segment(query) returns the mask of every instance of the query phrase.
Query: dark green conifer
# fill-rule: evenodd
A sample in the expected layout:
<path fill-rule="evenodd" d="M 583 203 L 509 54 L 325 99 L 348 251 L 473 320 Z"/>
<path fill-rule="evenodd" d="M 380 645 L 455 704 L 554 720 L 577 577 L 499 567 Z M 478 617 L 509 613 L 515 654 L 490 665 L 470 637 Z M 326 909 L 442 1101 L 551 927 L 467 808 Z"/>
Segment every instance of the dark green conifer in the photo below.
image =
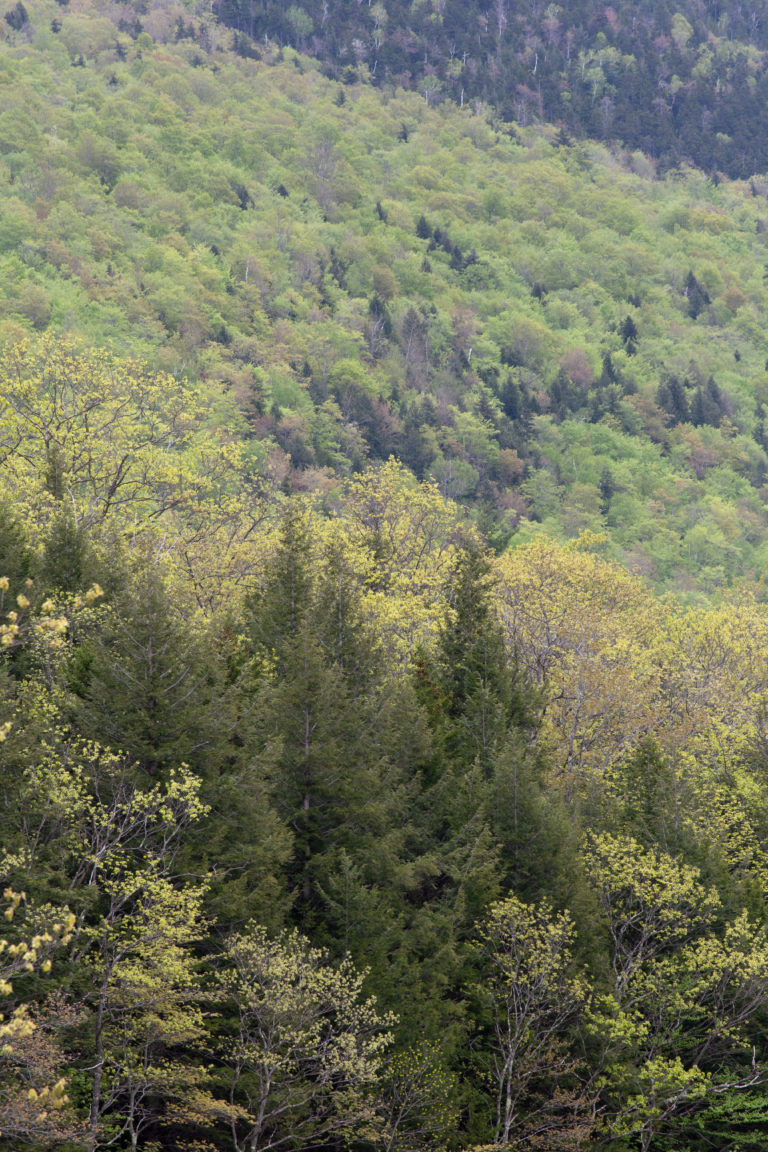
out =
<path fill-rule="evenodd" d="M 403 828 L 401 776 L 404 749 L 414 738 L 394 708 L 398 695 L 383 684 L 377 668 L 375 648 L 360 612 L 358 590 L 341 549 L 333 546 L 320 561 L 312 552 L 308 521 L 297 506 L 291 505 L 284 516 L 280 544 L 262 594 L 251 599 L 248 608 L 249 631 L 253 639 L 257 677 L 253 683 L 255 770 L 266 775 L 275 807 L 292 834 L 293 850 L 287 882 L 294 889 L 296 919 L 306 929 L 313 926 L 322 932 L 328 906 L 326 894 L 342 859 L 348 859 L 369 878 L 383 882 L 391 870 Z"/>

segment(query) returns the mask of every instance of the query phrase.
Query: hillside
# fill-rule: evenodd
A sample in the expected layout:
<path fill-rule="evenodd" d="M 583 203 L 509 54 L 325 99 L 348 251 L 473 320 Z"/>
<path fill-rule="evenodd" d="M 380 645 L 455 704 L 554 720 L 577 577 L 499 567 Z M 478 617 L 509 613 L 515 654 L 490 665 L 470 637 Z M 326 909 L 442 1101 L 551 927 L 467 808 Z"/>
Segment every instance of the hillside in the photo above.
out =
<path fill-rule="evenodd" d="M 195 381 L 221 421 L 250 443 L 276 483 L 331 495 L 337 478 L 396 454 L 420 478 L 434 476 L 444 494 L 469 506 L 498 548 L 539 528 L 566 538 L 586 528 L 609 532 L 613 552 L 662 586 L 714 588 L 764 568 L 766 344 L 763 331 L 766 205 L 760 181 L 714 184 L 692 169 L 657 176 L 649 159 L 591 143 L 568 145 L 547 126 L 524 128 L 407 92 L 331 82 L 309 59 L 265 49 L 263 61 L 233 56 L 228 31 L 181 8 L 144 12 L 141 33 L 122 6 L 61 5 L 40 0 L 0 46 L 5 91 L 0 146 L 4 174 L 0 260 L 6 341 L 31 331 L 69 331 Z"/>
<path fill-rule="evenodd" d="M 699 0 L 599 3 L 594 0 L 572 0 L 567 4 L 524 3 L 519 0 L 416 0 L 361 5 L 351 0 L 305 0 L 287 5 L 270 0 L 217 0 L 213 9 L 235 32 L 234 48 L 245 55 L 256 53 L 265 39 L 311 53 L 335 79 L 349 80 L 362 72 L 378 86 L 396 85 L 418 91 L 431 103 L 447 97 L 458 104 L 476 100 L 493 106 L 503 118 L 523 124 L 552 121 L 582 138 L 614 140 L 655 157 L 667 169 L 685 161 L 709 173 L 744 178 L 765 170 L 768 157 L 768 119 L 766 115 L 768 27 L 765 4 L 703 3 Z"/>

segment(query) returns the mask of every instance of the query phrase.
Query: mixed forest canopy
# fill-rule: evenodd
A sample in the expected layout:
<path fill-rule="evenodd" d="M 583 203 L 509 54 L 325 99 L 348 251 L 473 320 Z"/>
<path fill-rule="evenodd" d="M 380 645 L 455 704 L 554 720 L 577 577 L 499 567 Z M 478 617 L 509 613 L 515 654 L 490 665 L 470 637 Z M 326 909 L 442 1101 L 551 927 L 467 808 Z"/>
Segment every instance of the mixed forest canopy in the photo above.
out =
<path fill-rule="evenodd" d="M 0 18 L 0 873 L 0 1149 L 40 1152 L 289 1152 L 674 1151 L 765 1152 L 768 1109 L 768 600 L 767 174 L 762 155 L 763 23 L 743 6 L 521 7 L 509 4 L 178 3 L 23 0 Z"/>
<path fill-rule="evenodd" d="M 363 66 L 372 83 L 382 87 L 392 84 L 419 91 L 428 100 L 480 101 L 491 104 L 504 119 L 524 125 L 539 121 L 555 122 L 578 136 L 615 142 L 651 155 L 666 168 L 689 162 L 707 173 L 743 179 L 765 170 L 768 159 L 768 69 L 768 12 L 760 0 L 747 4 L 730 0 L 619 0 L 611 4 L 572 0 L 564 4 L 507 0 L 381 0 L 363 5 L 356 0 L 298 0 L 288 5 L 277 0 L 215 0 L 214 11 L 236 34 L 233 46 L 242 55 L 254 54 L 254 43 L 268 40 L 312 54 L 332 78 L 350 82 Z"/>
<path fill-rule="evenodd" d="M 679 167 L 661 177 L 649 155 L 590 142 L 566 145 L 559 129 L 504 120 L 473 103 L 427 100 L 415 90 L 329 80 L 314 60 L 261 40 L 258 60 L 232 53 L 233 32 L 193 8 L 67 5 L 41 0 L 6 20 L 0 60 L 3 89 L 0 278 L 5 306 L 0 335 L 12 343 L 33 333 L 68 331 L 179 378 L 188 377 L 217 428 L 228 428 L 262 477 L 287 490 L 318 493 L 333 508 L 338 479 L 397 456 L 419 480 L 433 478 L 444 495 L 465 506 L 497 550 L 540 531 L 566 539 L 585 529 L 608 533 L 612 554 L 661 587 L 708 592 L 764 572 L 766 345 L 764 326 L 768 186 L 758 172 L 747 181 L 716 183 L 695 169 Z"/>

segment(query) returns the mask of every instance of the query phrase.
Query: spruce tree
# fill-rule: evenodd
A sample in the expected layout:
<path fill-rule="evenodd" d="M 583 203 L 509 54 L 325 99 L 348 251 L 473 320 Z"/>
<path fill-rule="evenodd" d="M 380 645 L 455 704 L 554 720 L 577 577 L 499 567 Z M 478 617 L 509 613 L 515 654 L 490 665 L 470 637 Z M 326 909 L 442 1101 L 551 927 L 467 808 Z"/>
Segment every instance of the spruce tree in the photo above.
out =
<path fill-rule="evenodd" d="M 123 586 L 104 608 L 99 628 L 76 651 L 70 671 L 70 685 L 74 692 L 76 719 L 84 734 L 130 756 L 149 775 L 165 774 L 171 766 L 186 762 L 203 774 L 211 753 L 216 728 L 215 713 L 223 708 L 212 647 L 198 627 L 191 627 L 180 604 L 175 603 L 149 550 L 126 564 Z"/>
<path fill-rule="evenodd" d="M 374 641 L 361 615 L 357 587 L 341 548 L 332 545 L 324 555 L 313 554 L 309 524 L 299 508 L 291 505 L 283 520 L 280 543 L 262 593 L 248 603 L 248 627 L 254 647 L 253 700 L 253 771 L 265 774 L 274 806 L 292 835 L 292 854 L 286 879 L 295 896 L 295 920 L 305 929 L 314 928 L 333 937 L 328 892 L 337 873 L 349 861 L 362 870 L 367 882 L 385 883 L 394 870 L 403 834 L 402 760 L 410 737 L 394 710 L 399 692 L 381 680 Z"/>

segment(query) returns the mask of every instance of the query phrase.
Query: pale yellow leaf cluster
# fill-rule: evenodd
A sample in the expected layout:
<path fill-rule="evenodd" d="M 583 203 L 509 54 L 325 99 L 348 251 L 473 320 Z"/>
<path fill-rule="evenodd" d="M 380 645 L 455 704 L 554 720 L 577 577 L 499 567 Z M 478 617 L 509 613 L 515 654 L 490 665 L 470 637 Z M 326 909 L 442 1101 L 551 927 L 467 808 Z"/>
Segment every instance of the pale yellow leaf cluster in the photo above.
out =
<path fill-rule="evenodd" d="M 403 676 L 418 649 L 434 647 L 440 628 L 450 610 L 445 595 L 457 549 L 470 532 L 462 523 L 458 507 L 444 499 L 433 482 L 417 483 L 404 466 L 393 460 L 346 483 L 335 515 L 328 517 L 313 497 L 293 497 L 293 514 L 299 517 L 315 571 L 343 570 L 359 597 L 359 613 L 370 637 L 392 671 Z M 263 521 L 248 543 L 257 559 L 246 582 L 257 593 L 269 576 L 271 561 L 281 545 L 279 531 L 273 518 Z"/>
<path fill-rule="evenodd" d="M 64 508 L 75 524 L 90 531 L 92 541 L 122 539 L 129 550 L 145 537 L 183 596 L 208 616 L 236 609 L 242 594 L 259 586 L 274 550 L 282 500 L 263 449 L 237 442 L 225 428 L 213 428 L 198 394 L 186 381 L 150 371 L 139 362 L 84 348 L 71 339 L 45 337 L 8 347 L 0 369 L 0 498 L 12 507 L 33 545 L 40 548 L 50 527 Z M 459 528 L 459 510 L 442 496 L 434 483 L 417 484 L 405 468 L 392 461 L 345 484 L 337 516 L 329 519 L 314 500 L 304 501 L 312 518 L 313 545 L 320 554 L 330 546 L 342 546 L 348 568 L 357 574 L 366 613 L 382 645 L 402 672 L 416 647 L 433 644 L 445 612 L 444 587 Z M 38 625 L 52 646 L 61 643 L 65 625 L 48 609 Z M 0 626 L 0 644 L 14 645 L 20 621 L 8 616 Z M 20 602 L 11 609 L 21 616 L 29 606 Z M 0 593 L 10 592 L 0 580 Z"/>
<path fill-rule="evenodd" d="M 589 988 L 583 977 L 574 971 L 571 948 L 575 935 L 575 927 L 568 913 L 555 913 L 546 901 L 531 905 L 510 894 L 505 900 L 493 904 L 480 930 L 480 942 L 489 961 L 489 974 L 484 990 L 491 1003 L 496 1038 L 494 1069 L 497 1090 L 496 1137 L 498 1144 L 508 1147 L 521 1122 L 520 1107 L 532 1083 L 543 1076 L 565 1071 L 570 1064 L 563 1038 L 567 1026 L 582 1010 L 589 996 Z"/>
<path fill-rule="evenodd" d="M 764 924 L 753 923 L 745 910 L 722 925 L 723 913 L 717 893 L 703 883 L 698 869 L 685 865 L 660 849 L 647 849 L 631 836 L 603 834 L 588 836 L 584 851 L 585 866 L 610 935 L 613 976 L 611 993 L 594 996 L 586 1017 L 587 1027 L 604 1047 L 604 1070 L 598 1079 L 607 1107 L 599 1123 L 610 1136 L 640 1135 L 646 1148 L 661 1122 L 710 1093 L 750 1086 L 763 1080 L 766 1070 L 753 1060 L 752 1067 L 732 1067 L 722 1057 L 734 1050 L 744 1049 L 750 1042 L 750 1025 L 768 998 L 768 938 Z"/>
<path fill-rule="evenodd" d="M 665 710 L 676 719 L 676 728 L 680 736 L 698 732 L 711 720 L 735 730 L 745 724 L 754 724 L 764 715 L 768 700 L 768 668 L 764 655 L 768 648 L 768 606 L 758 603 L 751 595 L 744 596 L 711 609 L 692 609 L 676 615 L 670 623 L 669 650 L 664 687 Z"/>
<path fill-rule="evenodd" d="M 661 713 L 662 654 L 669 612 L 632 574 L 579 547 L 563 547 L 547 539 L 538 539 L 527 547 L 505 553 L 496 563 L 498 606 L 509 651 L 543 690 L 545 704 L 543 736 L 554 750 L 557 766 L 569 790 L 596 774 L 604 775 L 619 758 L 664 722 Z"/>
<path fill-rule="evenodd" d="M 588 837 L 585 855 L 586 870 L 601 906 L 609 917 L 614 949 L 614 966 L 621 989 L 640 966 L 666 949 L 678 947 L 693 934 L 700 931 L 711 923 L 720 904 L 717 892 L 702 885 L 699 869 L 679 862 L 660 850 L 647 850 L 631 836 L 602 833 Z"/>
<path fill-rule="evenodd" d="M 117 508 L 146 509 L 148 513 L 173 502 L 185 480 L 185 470 L 180 463 L 180 450 L 187 446 L 200 413 L 200 404 L 189 386 L 170 377 L 152 375 L 136 362 L 117 359 L 104 352 L 84 352 L 71 340 L 48 336 L 36 343 L 22 342 L 7 349 L 0 367 L 0 460 L 6 485 L 15 489 L 19 501 L 35 516 L 34 501 L 46 493 L 56 501 L 67 498 L 76 503 L 79 519 L 96 524 Z"/>
<path fill-rule="evenodd" d="M 567 792 L 610 781 L 617 766 L 644 738 L 651 737 L 673 761 L 678 779 L 689 783 L 727 842 L 727 810 L 733 811 L 734 789 L 748 807 L 759 802 L 749 770 L 744 766 L 768 745 L 768 607 L 746 594 L 712 608 L 685 608 L 654 596 L 639 578 L 590 551 L 590 543 L 565 546 L 539 538 L 525 547 L 507 553 L 496 562 L 498 606 L 511 659 L 517 659 L 543 693 L 543 726 L 539 737 L 553 752 L 556 769 Z"/>
<path fill-rule="evenodd" d="M 435 482 L 416 483 L 403 466 L 391 458 L 385 465 L 349 482 L 344 491 L 344 507 L 337 525 L 361 575 L 363 608 L 386 650 L 403 671 L 418 647 L 432 647 L 446 612 L 445 590 L 460 537 L 460 514 L 456 504 L 443 498 Z"/>
<path fill-rule="evenodd" d="M 231 1082 L 231 1099 L 239 1105 L 239 1115 L 230 1118 L 235 1145 L 239 1152 L 265 1150 L 281 1143 L 278 1133 L 288 1122 L 296 1143 L 308 1146 L 332 1136 L 376 1139 L 381 1123 L 371 1094 L 385 1050 L 391 1044 L 394 1016 L 377 1012 L 374 1000 L 363 996 L 365 973 L 355 970 L 349 958 L 334 966 L 324 952 L 294 930 L 272 939 L 262 926 L 254 925 L 229 941 L 227 947 L 228 967 L 220 976 L 223 991 L 236 1010 L 238 1022 L 227 1060 Z"/>
<path fill-rule="evenodd" d="M 35 342 L 24 341 L 7 349 L 0 367 L 0 498 L 10 505 L 36 545 L 63 506 L 76 524 L 91 529 L 107 526 L 132 541 L 139 534 L 150 534 L 158 555 L 171 556 L 176 569 L 191 586 L 199 602 L 207 607 L 251 575 L 263 549 L 256 543 L 271 495 L 268 481 L 259 472 L 258 462 L 225 431 L 206 426 L 206 413 L 200 397 L 187 381 L 150 371 L 139 362 L 84 348 L 71 339 L 44 337 Z"/>
<path fill-rule="evenodd" d="M 4 918 L 10 926 L 20 909 L 27 911 L 32 934 L 13 938 L 9 936 L 0 937 L 0 998 L 13 996 L 13 977 L 37 971 L 45 975 L 51 971 L 53 954 L 57 948 L 67 944 L 71 940 L 75 927 L 75 916 L 67 909 L 55 909 L 49 906 L 28 909 L 25 893 L 16 891 L 10 885 L 2 892 L 6 904 Z M 61 1079 L 38 1088 L 30 1087 L 21 1105 L 27 1131 L 34 1131 L 45 1124 L 51 1111 L 61 1109 L 68 1103 L 65 1080 Z M 26 1005 L 22 1003 L 7 1013 L 0 1013 L 0 1072 L 4 1063 L 12 1066 L 15 1050 L 35 1033 L 35 1024 Z M 7 1128 L 6 1109 L 0 1108 L 3 1128 Z M 19 1111 L 18 1102 L 15 1111 Z"/>

